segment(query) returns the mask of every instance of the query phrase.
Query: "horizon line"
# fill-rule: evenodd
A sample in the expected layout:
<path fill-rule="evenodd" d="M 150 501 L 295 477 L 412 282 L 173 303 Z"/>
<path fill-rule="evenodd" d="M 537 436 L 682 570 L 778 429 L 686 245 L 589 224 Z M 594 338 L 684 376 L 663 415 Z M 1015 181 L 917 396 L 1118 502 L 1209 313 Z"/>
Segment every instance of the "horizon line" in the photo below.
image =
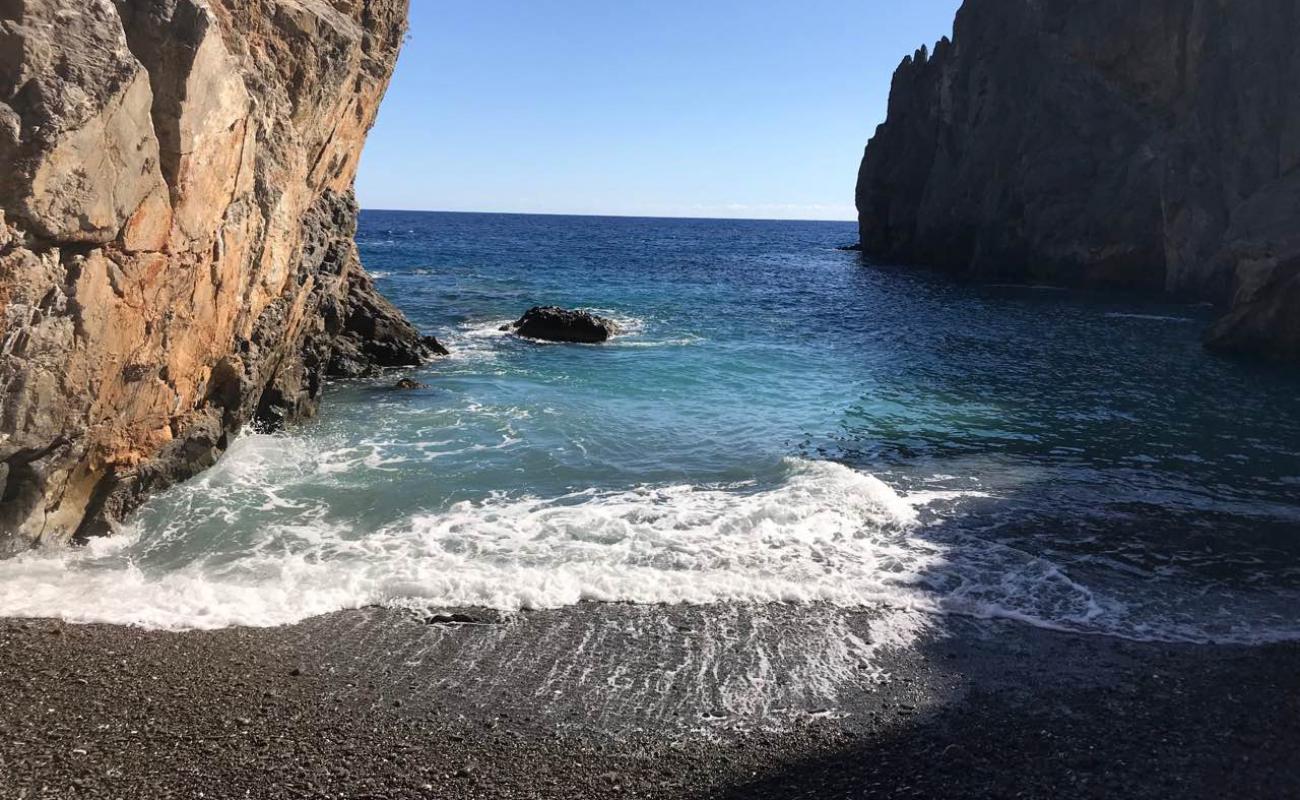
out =
<path fill-rule="evenodd" d="M 858 221 L 854 219 L 819 219 L 763 217 L 720 217 L 673 215 L 602 213 L 496 211 L 385 208 L 371 207 L 359 205 L 361 211 L 389 213 L 452 214 L 477 215 L 564 217 L 623 219 L 660 220 L 759 222 L 802 222 L 853 224 Z"/>

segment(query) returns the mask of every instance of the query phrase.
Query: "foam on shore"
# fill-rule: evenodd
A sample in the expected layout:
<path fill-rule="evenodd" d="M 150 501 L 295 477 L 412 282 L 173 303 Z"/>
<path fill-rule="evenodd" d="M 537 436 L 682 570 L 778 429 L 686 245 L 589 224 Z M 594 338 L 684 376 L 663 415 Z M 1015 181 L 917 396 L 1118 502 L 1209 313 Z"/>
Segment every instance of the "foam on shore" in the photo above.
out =
<path fill-rule="evenodd" d="M 919 512 L 932 504 L 960 502 L 960 492 L 899 493 L 878 478 L 835 463 L 789 459 L 777 484 L 639 486 L 620 491 L 584 491 L 550 498 L 497 496 L 410 516 L 375 530 L 361 530 L 328 514 L 328 503 L 289 498 L 285 486 L 360 469 L 383 470 L 402 462 L 379 448 L 366 455 L 342 449 L 304 457 L 301 439 L 256 435 L 243 437 L 212 472 L 172 491 L 169 519 L 144 516 L 138 526 L 76 550 L 31 553 L 0 563 L 0 615 L 58 618 L 176 630 L 283 625 L 333 611 L 376 605 L 417 609 L 475 606 L 509 611 L 560 607 L 586 602 L 654 604 L 795 603 L 1012 619 L 1051 629 L 1170 641 L 1265 641 L 1296 637 L 1295 628 L 1259 626 L 1210 633 L 1190 620 L 1141 618 L 1120 601 L 1077 580 L 1057 563 L 969 536 L 940 541 Z M 260 528 L 252 541 L 192 541 L 191 526 L 198 515 L 220 516 L 258 503 L 264 509 L 284 509 L 283 520 Z M 895 644 L 905 644 L 916 627 L 911 621 Z"/>

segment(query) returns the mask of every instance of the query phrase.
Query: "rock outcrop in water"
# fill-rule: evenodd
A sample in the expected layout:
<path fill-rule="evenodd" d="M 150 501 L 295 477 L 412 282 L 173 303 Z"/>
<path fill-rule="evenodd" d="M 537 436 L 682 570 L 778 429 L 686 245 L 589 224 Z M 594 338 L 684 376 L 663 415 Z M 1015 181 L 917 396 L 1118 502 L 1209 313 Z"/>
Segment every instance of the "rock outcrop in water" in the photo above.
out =
<path fill-rule="evenodd" d="M 389 80 L 405 30 L 407 0 L 6 0 L 0 3 L 0 462 L 0 552 L 104 532 L 144 497 L 213 463 L 235 431 L 252 419 L 273 425 L 313 414 L 326 376 L 419 363 L 439 350 L 378 295 L 359 263 L 353 239 L 357 210 L 350 193 L 361 148 Z"/>
<path fill-rule="evenodd" d="M 612 321 L 585 311 L 571 310 L 551 306 L 547 307 L 535 307 L 526 312 L 519 320 L 507 327 L 522 337 L 546 341 L 591 344 L 604 342 L 619 331 L 617 324 Z"/>
<path fill-rule="evenodd" d="M 1212 347 L 1300 360 L 1300 90 L 1300 1 L 1170 0 L 967 0 L 957 17 L 953 38 L 905 59 L 894 76 L 888 116 L 867 148 L 856 189 L 863 251 L 877 258 L 931 265 L 983 278 L 1155 290 L 1231 308 L 1209 334 Z"/>

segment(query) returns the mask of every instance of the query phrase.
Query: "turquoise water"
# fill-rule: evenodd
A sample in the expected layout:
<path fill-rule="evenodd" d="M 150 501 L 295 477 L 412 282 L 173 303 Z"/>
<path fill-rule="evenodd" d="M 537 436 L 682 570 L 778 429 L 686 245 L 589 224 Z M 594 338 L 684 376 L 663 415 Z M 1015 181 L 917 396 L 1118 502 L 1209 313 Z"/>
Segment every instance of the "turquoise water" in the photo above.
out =
<path fill-rule="evenodd" d="M 276 624 L 355 605 L 550 607 L 590 600 L 641 602 L 783 601 L 882 606 L 933 619 L 952 613 L 1015 618 L 1034 625 L 1136 638 L 1247 641 L 1300 637 L 1300 377 L 1282 367 L 1233 363 L 1204 353 L 1198 341 L 1213 312 L 1199 307 L 1036 287 L 960 284 L 922 271 L 871 265 L 834 247 L 854 240 L 850 224 L 625 219 L 366 212 L 358 236 L 364 260 L 386 294 L 454 353 L 414 373 L 430 388 L 402 393 L 388 388 L 397 376 L 332 386 L 322 417 L 281 435 L 245 434 L 215 470 L 154 500 L 117 539 L 68 556 L 37 555 L 0 565 L 0 610 L 171 627 Z M 626 332 L 604 346 L 542 345 L 502 334 L 498 327 L 538 303 L 590 308 L 623 321 Z"/>

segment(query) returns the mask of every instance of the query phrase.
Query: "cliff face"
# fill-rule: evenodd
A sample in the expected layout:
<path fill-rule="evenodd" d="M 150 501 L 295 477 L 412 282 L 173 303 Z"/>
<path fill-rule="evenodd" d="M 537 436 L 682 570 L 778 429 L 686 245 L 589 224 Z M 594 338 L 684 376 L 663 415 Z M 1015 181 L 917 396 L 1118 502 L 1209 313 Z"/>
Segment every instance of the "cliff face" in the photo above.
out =
<path fill-rule="evenodd" d="M 350 194 L 360 150 L 392 71 L 405 30 L 406 0 L 0 0 L 0 523 L 0 551 L 101 533 L 149 493 L 210 466 L 239 427 L 255 418 L 273 425 L 314 413 L 325 376 L 419 363 L 438 350 L 379 296 L 360 268 L 353 240 L 357 210 Z"/>
<path fill-rule="evenodd" d="M 863 250 L 879 258 L 932 265 L 980 277 L 1156 290 L 1231 307 L 1209 336 L 1211 346 L 1300 360 L 1300 90 L 1300 0 L 1261 3 L 1218 0 L 967 0 L 957 17 L 953 38 L 904 60 L 894 77 L 887 121 L 868 144 L 856 192 Z"/>

